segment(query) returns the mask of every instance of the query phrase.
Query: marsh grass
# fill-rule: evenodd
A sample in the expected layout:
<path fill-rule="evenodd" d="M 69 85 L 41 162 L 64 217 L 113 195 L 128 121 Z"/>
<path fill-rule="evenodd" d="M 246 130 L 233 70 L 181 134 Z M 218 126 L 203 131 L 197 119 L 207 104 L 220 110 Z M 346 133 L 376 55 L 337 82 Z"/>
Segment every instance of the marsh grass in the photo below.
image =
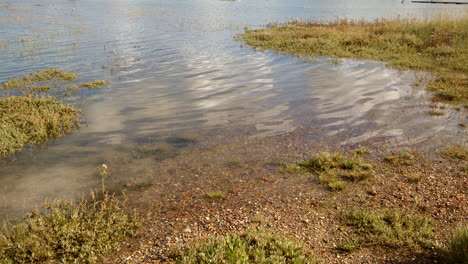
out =
<path fill-rule="evenodd" d="M 468 224 L 466 223 L 458 226 L 452 234 L 451 238 L 450 238 L 446 253 L 447 263 L 451 264 L 468 263 Z"/>
<path fill-rule="evenodd" d="M 0 263 L 94 263 L 99 259 L 100 255 L 119 247 L 121 240 L 129 236 L 135 236 L 140 223 L 137 214 L 133 212 L 128 212 L 125 208 L 125 203 L 109 195 L 105 195 L 102 200 L 97 200 L 94 196 L 89 200 L 84 199 L 77 203 L 57 201 L 43 205 L 45 210 L 33 212 L 23 219 L 10 224 L 4 224 L 0 234 Z"/>
<path fill-rule="evenodd" d="M 294 164 L 290 165 L 288 170 L 292 170 L 312 173 L 318 176 L 319 181 L 332 191 L 336 191 L 344 189 L 347 181 L 356 182 L 366 179 L 372 176 L 372 165 L 364 162 L 360 158 L 345 155 L 337 152 L 321 152 L 308 159 L 300 161 Z"/>
<path fill-rule="evenodd" d="M 409 215 L 404 212 L 396 210 L 377 210 L 355 209 L 348 212 L 345 217 L 347 225 L 353 226 L 360 235 L 364 243 L 372 245 L 381 245 L 393 247 L 398 247 L 405 246 L 410 248 L 429 247 L 433 245 L 433 231 L 432 222 L 429 218 L 422 216 L 417 216 Z"/>
<path fill-rule="evenodd" d="M 0 157 L 6 157 L 15 152 L 22 150 L 25 146 L 32 145 L 39 145 L 51 140 L 56 139 L 71 133 L 73 129 L 79 127 L 80 117 L 77 110 L 73 107 L 67 104 L 61 102 L 52 97 L 46 96 L 36 96 L 31 95 L 27 96 L 12 96 L 0 99 L 0 120 L 2 125 L 0 127 Z"/>
<path fill-rule="evenodd" d="M 428 71 L 434 73 L 435 77 L 428 85 L 427 89 L 433 92 L 433 100 L 457 104 L 468 104 L 468 94 L 466 90 L 468 83 L 468 28 L 468 17 L 464 16 L 460 18 L 450 19 L 441 17 L 436 19 L 424 21 L 413 19 L 380 19 L 372 22 L 344 19 L 338 19 L 329 23 L 292 21 L 281 25 L 273 24 L 270 28 L 255 30 L 248 30 L 237 38 L 250 45 L 265 50 L 274 50 L 284 54 L 302 56 L 329 56 L 335 58 L 347 58 L 370 59 L 386 62 L 388 66 L 404 70 L 411 70 Z"/>
<path fill-rule="evenodd" d="M 40 145 L 52 140 L 60 138 L 71 133 L 73 129 L 78 128 L 81 118 L 77 109 L 70 105 L 58 100 L 66 98 L 73 91 L 78 90 L 78 87 L 70 84 L 79 77 L 75 73 L 62 71 L 51 68 L 40 71 L 27 74 L 26 76 L 9 79 L 0 86 L 0 119 L 1 123 L 0 132 L 0 158 L 8 157 L 14 153 L 20 151 L 25 147 L 30 146 Z M 106 81 L 94 81 L 93 83 L 100 84 L 107 83 Z"/>
<path fill-rule="evenodd" d="M 175 263 L 201 263 L 250 263 L 254 264 L 267 263 L 283 263 L 287 264 L 292 263 L 298 264 L 303 263 L 318 263 L 317 259 L 306 250 L 304 245 L 281 234 L 273 234 L 263 230 L 257 231 L 250 230 L 240 235 L 236 234 L 216 237 L 186 245 L 185 247 L 174 250 L 170 257 Z"/>
<path fill-rule="evenodd" d="M 8 79 L 3 85 L 0 85 L 0 90 L 17 90 L 23 92 L 30 93 L 34 91 L 49 91 L 51 88 L 50 83 L 54 82 L 56 83 L 62 81 L 72 81 L 78 78 L 75 73 L 62 71 L 55 69 L 51 68 L 42 71 L 31 73 L 27 75 L 22 77 L 12 78 Z"/>
<path fill-rule="evenodd" d="M 105 80 L 92 80 L 94 81 L 83 83 L 81 83 L 80 86 L 81 87 L 89 89 L 96 89 L 100 88 L 109 84 L 109 82 Z"/>

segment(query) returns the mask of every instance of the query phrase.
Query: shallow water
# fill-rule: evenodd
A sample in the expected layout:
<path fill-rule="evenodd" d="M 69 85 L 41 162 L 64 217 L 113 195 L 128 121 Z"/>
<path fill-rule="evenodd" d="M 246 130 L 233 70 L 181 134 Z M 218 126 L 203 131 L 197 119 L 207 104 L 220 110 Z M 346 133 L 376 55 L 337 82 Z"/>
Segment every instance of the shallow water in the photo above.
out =
<path fill-rule="evenodd" d="M 413 142 L 432 140 L 444 145 L 449 140 L 464 140 L 456 126 L 459 121 L 457 114 L 450 112 L 443 117 L 431 117 L 424 114 L 428 109 L 423 90 L 410 88 L 416 74 L 386 68 L 382 63 L 342 59 L 337 65 L 325 57 L 313 62 L 267 52 L 257 52 L 232 38 L 246 28 L 258 28 L 269 22 L 300 18 L 325 20 L 343 16 L 370 19 L 400 15 L 407 16 L 429 17 L 440 11 L 440 7 L 392 0 L 372 1 L 356 0 L 308 1 L 252 0 L 228 1 L 206 0 L 144 0 L 90 1 L 86 0 L 36 1 L 26 0 L 0 4 L 0 82 L 26 73 L 51 67 L 78 72 L 83 80 L 106 79 L 112 81 L 110 86 L 97 91 L 86 91 L 73 98 L 71 102 L 83 109 L 85 123 L 79 131 L 40 150 L 18 154 L 15 160 L 4 163 L 0 169 L 0 217 L 13 217 L 47 198 L 74 198 L 99 185 L 95 166 L 119 157 L 138 158 L 142 155 L 156 155 L 163 160 L 183 148 L 208 145 L 250 137 L 262 137 L 282 134 L 295 130 L 298 126 L 323 127 L 324 135 L 331 135 L 357 127 L 363 128 L 345 140 L 352 142 L 375 136 L 389 136 Z M 145 177 L 135 174 L 128 178 Z M 154 152 L 146 150 L 148 144 Z"/>

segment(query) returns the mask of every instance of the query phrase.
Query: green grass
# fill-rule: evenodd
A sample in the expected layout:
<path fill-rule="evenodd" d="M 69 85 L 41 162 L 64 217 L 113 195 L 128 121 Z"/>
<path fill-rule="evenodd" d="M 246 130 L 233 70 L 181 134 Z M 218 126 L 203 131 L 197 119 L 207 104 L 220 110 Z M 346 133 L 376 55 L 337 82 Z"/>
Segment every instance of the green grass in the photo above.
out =
<path fill-rule="evenodd" d="M 359 147 L 353 150 L 353 154 L 363 156 L 361 155 L 366 155 L 371 153 L 371 150 L 368 148 L 364 146 L 359 146 Z"/>
<path fill-rule="evenodd" d="M 342 251 L 346 252 L 351 253 L 359 249 L 360 247 L 360 243 L 359 239 L 347 239 L 343 242 L 338 244 L 337 248 Z"/>
<path fill-rule="evenodd" d="M 368 178 L 372 176 L 372 166 L 358 158 L 349 156 L 336 152 L 321 152 L 308 159 L 300 161 L 289 166 L 288 170 L 293 170 L 312 173 L 318 176 L 319 181 L 326 186 L 329 190 L 336 191 L 344 189 L 347 181 L 357 182 Z"/>
<path fill-rule="evenodd" d="M 265 263 L 293 263 L 297 264 L 304 263 L 317 263 L 316 258 L 306 251 L 304 246 L 300 243 L 280 234 L 273 234 L 263 231 L 248 231 L 244 234 L 240 235 L 236 234 L 216 237 L 206 240 L 187 245 L 183 248 L 177 249 L 170 257 L 174 262 L 182 264 L 185 263 L 246 263 L 258 264 Z"/>
<path fill-rule="evenodd" d="M 429 218 L 422 216 L 413 216 L 401 211 L 383 210 L 355 209 L 347 213 L 346 218 L 346 224 L 353 226 L 360 235 L 363 240 L 362 242 L 371 245 L 380 245 L 392 247 L 398 247 L 405 246 L 410 248 L 427 247 L 432 246 L 433 231 L 432 222 Z"/>
<path fill-rule="evenodd" d="M 39 145 L 51 140 L 59 138 L 66 134 L 70 134 L 74 128 L 78 128 L 80 120 L 78 112 L 74 107 L 59 101 L 52 97 L 28 95 L 30 96 L 16 96 L 0 98 L 0 131 L 0 157 L 6 157 L 11 154 L 21 150 L 28 145 Z"/>
<path fill-rule="evenodd" d="M 416 183 L 422 181 L 423 177 L 420 173 L 408 173 L 410 174 L 406 174 L 406 178 L 407 178 L 409 182 Z"/>
<path fill-rule="evenodd" d="M 284 54 L 302 56 L 328 56 L 336 58 L 348 58 L 371 59 L 385 62 L 391 67 L 406 70 L 406 69 L 431 72 L 436 76 L 428 85 L 428 90 L 433 92 L 433 100 L 459 104 L 468 104 L 468 94 L 466 90 L 468 83 L 468 25 L 468 16 L 463 16 L 462 18 L 454 19 L 439 18 L 427 21 L 400 19 L 382 19 L 371 22 L 343 19 L 328 23 L 318 22 L 303 22 L 297 21 L 286 23 L 280 26 L 273 24 L 270 28 L 255 30 L 248 30 L 237 38 L 250 45 L 265 50 L 274 50 Z"/>
<path fill-rule="evenodd" d="M 405 166 L 413 165 L 415 162 L 415 156 L 412 154 L 408 152 L 398 152 L 394 153 L 384 156 L 383 160 L 393 165 L 407 165 Z"/>
<path fill-rule="evenodd" d="M 90 89 L 96 89 L 100 88 L 109 84 L 109 82 L 104 80 L 95 80 L 93 81 L 79 84 L 81 85 L 79 86 L 85 88 Z"/>
<path fill-rule="evenodd" d="M 0 85 L 0 90 L 18 90 L 30 92 L 33 91 L 49 91 L 51 86 L 47 85 L 43 85 L 41 84 L 57 81 L 72 81 L 78 78 L 75 73 L 61 71 L 56 69 L 51 68 L 42 71 L 31 73 L 23 77 L 13 78 L 8 79 L 3 85 Z"/>
<path fill-rule="evenodd" d="M 457 227 L 453 233 L 448 246 L 446 254 L 447 259 L 447 263 L 452 264 L 458 264 L 462 263 L 464 264 L 468 263 L 468 224 L 465 223 Z"/>
<path fill-rule="evenodd" d="M 5 225 L 2 229 L 0 235 L 0 263 L 95 263 L 101 255 L 119 247 L 121 241 L 127 237 L 136 235 L 139 224 L 139 219 L 135 212 L 129 213 L 122 202 L 111 196 L 104 196 L 104 200 L 83 200 L 79 203 L 65 202 L 54 202 L 46 205 L 43 212 L 35 211 L 23 219 L 14 223 Z"/>
<path fill-rule="evenodd" d="M 220 191 L 215 191 L 217 192 L 210 192 L 206 194 L 206 197 L 213 200 L 222 200 L 226 199 L 226 198 L 224 193 Z"/>

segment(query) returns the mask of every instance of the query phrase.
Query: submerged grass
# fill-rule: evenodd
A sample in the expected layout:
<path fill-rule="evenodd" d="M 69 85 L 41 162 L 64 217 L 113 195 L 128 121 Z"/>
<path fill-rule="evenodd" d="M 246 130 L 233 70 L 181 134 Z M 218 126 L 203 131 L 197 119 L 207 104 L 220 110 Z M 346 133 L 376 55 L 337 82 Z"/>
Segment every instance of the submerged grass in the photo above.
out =
<path fill-rule="evenodd" d="M 405 246 L 410 248 L 425 247 L 429 247 L 432 245 L 433 231 L 432 222 L 429 218 L 422 216 L 412 216 L 400 211 L 384 210 L 380 210 L 354 209 L 347 213 L 346 218 L 346 223 L 351 226 L 355 227 L 358 232 L 360 233 L 364 243 L 372 245 L 381 245 L 395 247 Z"/>
<path fill-rule="evenodd" d="M 95 80 L 93 81 L 79 84 L 81 85 L 79 86 L 85 88 L 90 89 L 96 89 L 100 88 L 109 84 L 109 82 L 105 80 Z"/>
<path fill-rule="evenodd" d="M 350 181 L 357 182 L 368 178 L 372 176 L 372 166 L 369 164 L 356 157 L 349 156 L 336 152 L 321 152 L 308 159 L 300 161 L 290 166 L 289 169 L 305 172 L 310 172 L 318 176 L 319 181 L 332 191 L 336 191 L 344 189 L 346 186 L 346 181 Z"/>
<path fill-rule="evenodd" d="M 0 99 L 0 139 L 0 157 L 6 157 L 13 153 L 21 150 L 28 145 L 40 145 L 50 140 L 60 138 L 66 134 L 70 134 L 74 128 L 79 128 L 80 118 L 76 109 L 69 105 L 61 102 L 52 97 L 31 95 L 29 96 L 13 96 Z"/>
<path fill-rule="evenodd" d="M 4 158 L 22 149 L 27 146 L 39 145 L 71 133 L 74 128 L 78 128 L 80 120 L 79 111 L 72 106 L 58 100 L 56 98 L 65 98 L 70 95 L 70 91 L 79 89 L 69 83 L 79 78 L 75 73 L 62 71 L 56 69 L 51 68 L 27 74 L 26 76 L 9 79 L 0 86 L 0 119 L 1 123 L 0 130 L 0 158 Z M 107 81 L 98 80 L 87 83 L 82 83 L 81 88 L 96 88 L 103 85 L 108 85 Z"/>
<path fill-rule="evenodd" d="M 178 249 L 169 257 L 176 263 L 253 263 L 283 263 L 287 264 L 292 263 L 298 264 L 303 263 L 318 263 L 315 257 L 306 251 L 304 246 L 300 243 L 280 234 L 273 234 L 268 232 L 256 231 L 251 230 L 241 235 L 236 234 L 217 237 L 187 245 L 185 248 Z"/>
<path fill-rule="evenodd" d="M 46 205 L 44 212 L 35 211 L 22 220 L 4 226 L 0 234 L 0 263 L 95 263 L 101 255 L 118 247 L 121 240 L 128 236 L 135 236 L 139 225 L 139 219 L 135 212 L 126 212 L 124 203 L 111 196 L 105 195 L 103 200 L 83 200 L 79 203 L 65 202 L 54 202 Z"/>
<path fill-rule="evenodd" d="M 50 91 L 50 85 L 40 85 L 42 84 L 57 81 L 72 81 L 77 79 L 77 75 L 74 73 L 62 71 L 55 69 L 51 68 L 42 71 L 31 73 L 27 75 L 22 77 L 12 78 L 8 79 L 3 85 L 0 85 L 0 90 L 19 90 L 24 92 L 37 91 Z"/>
<path fill-rule="evenodd" d="M 373 22 L 357 21 L 343 19 L 328 23 L 318 22 L 302 22 L 298 21 L 290 22 L 280 26 L 273 24 L 270 28 L 255 30 L 249 30 L 239 36 L 239 39 L 252 46 L 264 49 L 271 49 L 285 54 L 303 56 L 328 56 L 338 58 L 352 58 L 369 59 L 387 62 L 389 66 L 399 69 L 407 69 L 433 72 L 436 77 L 428 84 L 428 90 L 434 92 L 434 100 L 458 104 L 468 104 L 468 94 L 466 88 L 468 84 L 468 24 L 468 16 L 455 19 L 440 18 L 428 21 L 401 19 L 381 19 Z"/>

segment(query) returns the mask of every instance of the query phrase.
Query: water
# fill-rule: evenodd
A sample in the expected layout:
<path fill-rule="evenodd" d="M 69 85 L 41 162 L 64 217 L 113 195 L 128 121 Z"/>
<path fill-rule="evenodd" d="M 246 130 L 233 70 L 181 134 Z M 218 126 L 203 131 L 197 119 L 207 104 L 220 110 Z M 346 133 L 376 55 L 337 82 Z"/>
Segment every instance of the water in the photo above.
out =
<path fill-rule="evenodd" d="M 434 140 L 443 143 L 450 139 L 459 140 L 460 131 L 455 128 L 458 121 L 454 114 L 436 119 L 425 115 L 425 91 L 410 88 L 410 84 L 416 78 L 414 73 L 389 69 L 379 62 L 344 60 L 335 65 L 326 57 L 316 62 L 307 62 L 294 57 L 278 55 L 271 52 L 257 52 L 232 38 L 247 28 L 256 28 L 273 21 L 285 21 L 293 18 L 324 19 L 343 17 L 371 19 L 398 15 L 424 17 L 437 13 L 440 7 L 392 0 L 373 1 L 359 0 L 306 1 L 256 0 L 225 1 L 209 0 L 105 0 L 99 1 L 81 0 L 25 1 L 0 2 L 0 81 L 49 67 L 78 72 L 83 80 L 100 79 L 111 80 L 111 85 L 98 91 L 84 92 L 72 99 L 72 103 L 83 109 L 85 124 L 79 131 L 40 150 L 18 154 L 15 160 L 4 163 L 0 169 L 0 215 L 12 217 L 46 199 L 79 197 L 87 190 L 97 186 L 96 166 L 102 163 L 148 155 L 147 147 L 163 151 L 151 153 L 166 158 L 183 148 L 216 144 L 244 137 L 264 137 L 287 133 L 301 126 L 322 126 L 326 137 L 358 126 L 363 128 L 349 140 L 359 141 L 377 135 L 415 141 Z M 129 178 L 145 177 L 135 172 Z M 416 101 L 422 108 L 411 107 Z"/>

